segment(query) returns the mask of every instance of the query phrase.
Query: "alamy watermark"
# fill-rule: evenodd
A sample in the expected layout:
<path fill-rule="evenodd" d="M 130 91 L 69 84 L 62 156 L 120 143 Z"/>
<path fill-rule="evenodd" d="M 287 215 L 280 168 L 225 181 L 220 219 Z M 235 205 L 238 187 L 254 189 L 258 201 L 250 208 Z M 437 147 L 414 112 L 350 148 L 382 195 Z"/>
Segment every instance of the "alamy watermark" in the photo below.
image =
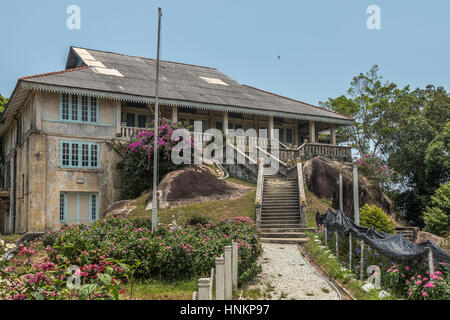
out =
<path fill-rule="evenodd" d="M 371 5 L 367 8 L 366 13 L 370 15 L 367 19 L 366 24 L 366 25 L 369 30 L 380 30 L 381 28 L 381 10 L 379 6 L 375 5 Z"/>
<path fill-rule="evenodd" d="M 274 128 L 271 138 L 269 139 L 267 129 L 260 129 L 258 133 L 255 129 L 249 129 L 244 131 L 243 129 L 228 129 L 225 136 L 220 129 L 209 129 L 203 132 L 201 121 L 194 121 L 194 133 L 182 128 L 175 130 L 171 136 L 171 142 L 177 142 L 171 152 L 171 160 L 175 165 L 188 164 L 200 164 L 204 162 L 217 162 L 220 164 L 257 164 L 259 160 L 264 162 L 266 174 L 274 174 L 278 172 L 280 163 L 279 154 L 279 130 Z M 191 146 L 192 136 L 192 134 L 194 138 Z"/>
<path fill-rule="evenodd" d="M 81 10 L 79 6 L 77 5 L 69 5 L 71 6 L 67 7 L 66 13 L 70 15 L 69 16 L 66 21 L 66 25 L 69 30 L 77 30 L 81 29 Z"/>

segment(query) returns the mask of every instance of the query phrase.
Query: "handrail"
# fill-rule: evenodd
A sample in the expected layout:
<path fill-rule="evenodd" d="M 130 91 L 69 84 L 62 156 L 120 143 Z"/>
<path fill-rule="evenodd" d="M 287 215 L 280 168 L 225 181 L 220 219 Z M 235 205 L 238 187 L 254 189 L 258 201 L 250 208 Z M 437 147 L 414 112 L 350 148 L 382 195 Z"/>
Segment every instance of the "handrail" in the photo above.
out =
<path fill-rule="evenodd" d="M 306 227 L 306 210 L 307 204 L 304 186 L 303 171 L 302 164 L 299 160 L 297 163 L 297 174 L 299 193 L 300 214 L 300 223 L 302 227 Z"/>
<path fill-rule="evenodd" d="M 262 158 L 258 158 L 258 168 L 257 185 L 255 201 L 255 221 L 257 226 L 260 227 L 261 221 L 261 212 L 263 192 L 264 178 L 263 179 L 264 163 L 264 159 Z"/>
<path fill-rule="evenodd" d="M 237 152 L 243 156 L 247 159 L 254 164 L 258 164 L 256 163 L 258 162 L 248 156 L 243 152 L 239 149 L 237 148 L 233 145 L 229 143 L 226 145 L 229 146 L 236 150 L 236 152 Z"/>
<path fill-rule="evenodd" d="M 275 138 L 270 138 L 275 141 L 280 145 L 284 147 L 286 149 L 292 149 L 290 148 L 283 143 L 279 141 L 279 140 Z"/>
<path fill-rule="evenodd" d="M 286 167 L 288 167 L 288 165 L 281 160 L 277 158 L 263 149 L 258 146 L 256 146 L 256 148 L 264 153 L 270 157 L 274 159 L 281 164 Z"/>

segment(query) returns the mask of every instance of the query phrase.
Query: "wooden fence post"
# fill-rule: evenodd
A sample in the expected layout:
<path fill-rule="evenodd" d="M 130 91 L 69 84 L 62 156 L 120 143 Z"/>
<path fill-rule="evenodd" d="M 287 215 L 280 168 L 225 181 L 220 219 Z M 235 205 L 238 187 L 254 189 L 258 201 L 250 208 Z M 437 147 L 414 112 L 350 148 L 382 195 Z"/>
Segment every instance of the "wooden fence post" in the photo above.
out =
<path fill-rule="evenodd" d="M 216 281 L 216 300 L 224 300 L 225 298 L 225 260 L 223 256 L 223 255 L 220 257 L 215 259 L 215 263 L 216 267 L 215 269 L 216 273 L 215 277 Z"/>
<path fill-rule="evenodd" d="M 231 246 L 225 246 L 224 250 L 225 266 L 225 300 L 231 300 L 232 298 L 232 250 Z"/>
<path fill-rule="evenodd" d="M 238 284 L 238 263 L 239 259 L 238 248 L 238 243 L 234 241 L 232 243 L 232 283 L 234 288 L 237 288 Z"/>

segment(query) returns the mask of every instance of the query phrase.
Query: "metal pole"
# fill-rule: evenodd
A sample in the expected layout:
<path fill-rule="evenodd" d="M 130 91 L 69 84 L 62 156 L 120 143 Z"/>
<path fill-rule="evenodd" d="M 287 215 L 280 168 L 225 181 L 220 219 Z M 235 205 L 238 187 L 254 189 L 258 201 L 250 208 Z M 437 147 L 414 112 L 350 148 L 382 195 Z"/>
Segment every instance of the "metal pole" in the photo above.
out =
<path fill-rule="evenodd" d="M 352 268 L 352 235 L 353 234 L 349 233 L 349 270 L 353 269 Z"/>
<path fill-rule="evenodd" d="M 364 263 L 363 259 L 364 255 L 364 243 L 361 239 L 361 250 L 360 267 L 360 280 L 362 281 L 364 278 Z"/>
<path fill-rule="evenodd" d="M 157 195 L 158 173 L 158 132 L 159 116 L 158 112 L 159 104 L 159 93 L 158 89 L 159 81 L 159 73 L 160 51 L 160 39 L 161 23 L 161 19 L 162 15 L 161 8 L 158 8 L 158 31 L 157 50 L 156 73 L 155 104 L 154 113 L 155 111 L 154 134 L 154 144 L 153 183 L 152 211 L 152 231 L 156 231 L 158 224 L 158 202 Z"/>
<path fill-rule="evenodd" d="M 343 180 L 342 173 L 339 173 L 339 208 L 342 212 L 343 210 Z"/>
<path fill-rule="evenodd" d="M 353 168 L 353 189 L 354 209 L 354 221 L 356 225 L 359 225 L 360 223 L 359 210 L 359 200 L 358 181 L 358 170 L 357 166 L 354 165 Z"/>
<path fill-rule="evenodd" d="M 339 250 L 338 243 L 338 233 L 336 230 L 335 234 L 336 242 L 336 258 L 338 258 L 338 248 Z"/>

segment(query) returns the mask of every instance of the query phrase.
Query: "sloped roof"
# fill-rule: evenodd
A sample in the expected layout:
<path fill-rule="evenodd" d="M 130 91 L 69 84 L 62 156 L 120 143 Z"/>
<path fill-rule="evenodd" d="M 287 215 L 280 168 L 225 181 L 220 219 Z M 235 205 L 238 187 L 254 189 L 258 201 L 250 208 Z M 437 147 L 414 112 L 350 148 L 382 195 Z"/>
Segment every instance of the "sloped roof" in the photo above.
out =
<path fill-rule="evenodd" d="M 160 61 L 160 78 L 159 93 L 162 103 L 181 104 L 186 103 L 190 106 L 197 106 L 201 104 L 222 107 L 230 112 L 235 107 L 237 112 L 246 112 L 253 113 L 277 115 L 281 117 L 290 115 L 294 118 L 315 119 L 326 122 L 344 124 L 352 124 L 352 118 L 316 106 L 241 84 L 214 68 L 185 64 L 176 62 Z M 60 87 L 99 92 L 108 97 L 107 93 L 114 95 L 123 100 L 128 98 L 136 100 L 155 97 L 155 90 L 156 60 L 115 53 L 75 47 L 71 47 L 67 61 L 66 70 L 58 72 L 22 78 L 18 80 L 27 84 L 23 87 L 30 89 L 35 85 L 39 88 L 44 89 L 52 87 Z"/>

